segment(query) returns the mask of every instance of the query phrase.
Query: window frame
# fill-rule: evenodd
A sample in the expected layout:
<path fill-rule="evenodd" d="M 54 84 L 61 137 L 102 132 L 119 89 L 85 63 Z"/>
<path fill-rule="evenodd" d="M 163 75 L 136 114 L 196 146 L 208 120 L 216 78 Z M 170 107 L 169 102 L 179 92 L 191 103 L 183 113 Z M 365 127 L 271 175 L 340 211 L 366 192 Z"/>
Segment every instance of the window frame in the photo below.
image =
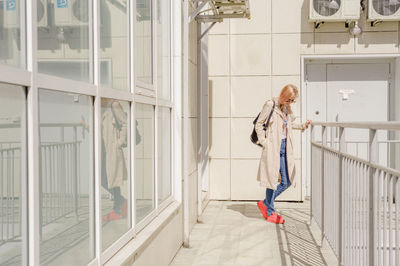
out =
<path fill-rule="evenodd" d="M 127 68 L 129 90 L 125 91 L 102 86 L 100 82 L 100 63 L 99 48 L 100 34 L 99 30 L 100 22 L 100 2 L 93 0 L 89 0 L 89 21 L 93 23 L 89 27 L 89 81 L 85 82 L 39 73 L 38 67 L 37 1 L 20 1 L 21 9 L 20 17 L 21 23 L 21 67 L 0 64 L 0 82 L 24 87 L 26 91 L 26 144 L 27 176 L 26 180 L 27 188 L 27 208 L 26 212 L 28 217 L 27 234 L 28 241 L 23 247 L 25 252 L 22 257 L 22 265 L 40 265 L 40 247 L 39 232 L 40 228 L 39 205 L 39 129 L 38 94 L 40 89 L 81 94 L 93 97 L 93 130 L 94 184 L 95 218 L 92 225 L 95 231 L 94 249 L 95 257 L 88 265 L 98 265 L 106 262 L 127 243 L 131 240 L 169 205 L 176 200 L 174 187 L 175 159 L 174 149 L 176 109 L 174 99 L 173 79 L 174 75 L 173 62 L 173 37 L 172 33 L 173 17 L 173 1 L 169 1 L 169 26 L 168 30 L 170 46 L 170 71 L 169 75 L 170 95 L 170 100 L 159 99 L 157 92 L 157 0 L 151 0 L 152 6 L 152 84 L 146 84 L 137 80 L 135 74 L 135 37 L 136 5 L 135 1 L 128 1 L 127 31 L 128 52 L 129 56 Z M 129 158 L 130 198 L 130 214 L 131 226 L 129 230 L 103 252 L 101 250 L 101 213 L 100 209 L 101 149 L 101 97 L 129 102 L 130 110 Z M 135 224 L 135 180 L 134 170 L 135 146 L 133 141 L 135 137 L 135 103 L 154 104 L 154 173 L 153 177 L 154 185 L 154 209 L 139 223 Z M 157 138 L 158 122 L 157 117 L 159 106 L 168 107 L 171 113 L 171 140 L 170 177 L 171 193 L 169 197 L 158 204 L 157 177 L 157 155 L 158 143 Z M 142 88 L 142 92 L 137 91 Z"/>

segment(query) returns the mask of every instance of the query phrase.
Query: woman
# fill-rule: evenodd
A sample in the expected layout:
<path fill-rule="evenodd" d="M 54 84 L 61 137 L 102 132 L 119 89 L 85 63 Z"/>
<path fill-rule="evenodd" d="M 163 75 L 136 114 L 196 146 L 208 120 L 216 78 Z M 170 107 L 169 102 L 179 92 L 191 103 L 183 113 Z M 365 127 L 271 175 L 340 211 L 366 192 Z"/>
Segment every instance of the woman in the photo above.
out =
<path fill-rule="evenodd" d="M 283 218 L 275 212 L 274 205 L 274 200 L 292 184 L 295 186 L 295 165 L 293 153 L 292 133 L 292 129 L 297 129 L 303 131 L 308 127 L 312 120 L 308 120 L 303 124 L 298 124 L 294 123 L 295 117 L 290 106 L 295 101 L 298 96 L 298 89 L 293 84 L 287 84 L 281 91 L 280 96 L 268 101 L 265 103 L 255 126 L 259 143 L 263 148 L 258 171 L 257 179 L 262 187 L 266 187 L 266 196 L 264 200 L 257 203 L 259 209 L 267 221 L 278 224 L 286 222 Z M 271 113 L 271 117 L 267 128 L 264 130 L 263 125 Z"/>
<path fill-rule="evenodd" d="M 127 216 L 127 200 L 121 195 L 121 188 L 123 181 L 127 179 L 127 168 L 125 162 L 124 154 L 122 149 L 127 146 L 127 117 L 120 103 L 120 102 L 102 98 L 102 108 L 103 112 L 102 117 L 102 186 L 113 195 L 113 210 L 102 218 L 106 221 L 118 220 Z"/>

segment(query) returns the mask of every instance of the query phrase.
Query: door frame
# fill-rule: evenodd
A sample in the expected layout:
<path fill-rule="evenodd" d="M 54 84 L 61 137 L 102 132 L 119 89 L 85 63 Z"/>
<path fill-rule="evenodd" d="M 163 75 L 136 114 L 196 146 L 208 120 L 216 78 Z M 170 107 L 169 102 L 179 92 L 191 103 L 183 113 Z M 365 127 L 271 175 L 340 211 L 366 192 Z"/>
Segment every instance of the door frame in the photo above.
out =
<path fill-rule="evenodd" d="M 379 61 L 383 61 L 386 63 L 390 63 L 390 79 L 391 91 L 394 88 L 400 89 L 400 84 L 395 84 L 396 75 L 399 71 L 395 71 L 396 60 L 400 61 L 400 54 L 373 54 L 357 55 L 353 54 L 345 55 L 328 55 L 302 55 L 301 58 L 300 84 L 301 96 L 301 119 L 303 122 L 307 120 L 306 113 L 307 92 L 306 89 L 306 65 L 314 63 L 379 63 Z M 301 173 L 302 177 L 302 200 L 309 199 L 311 191 L 306 176 L 306 167 L 311 167 L 310 162 L 307 157 L 306 149 L 307 145 L 307 135 L 303 133 L 301 137 L 302 147 L 301 153 L 302 157 L 301 162 L 302 169 Z M 397 77 L 398 80 L 400 77 Z"/>

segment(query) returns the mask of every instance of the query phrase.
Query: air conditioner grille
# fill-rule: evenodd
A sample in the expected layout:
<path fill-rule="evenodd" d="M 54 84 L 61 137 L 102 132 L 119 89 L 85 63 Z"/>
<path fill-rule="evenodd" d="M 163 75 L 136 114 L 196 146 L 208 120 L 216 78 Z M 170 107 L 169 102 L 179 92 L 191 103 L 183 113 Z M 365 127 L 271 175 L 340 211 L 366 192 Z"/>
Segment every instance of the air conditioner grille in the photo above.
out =
<path fill-rule="evenodd" d="M 400 0 L 373 0 L 373 7 L 376 12 L 380 15 L 385 16 L 389 16 L 394 14 L 399 10 L 400 6 Z"/>
<path fill-rule="evenodd" d="M 322 16 L 326 16 L 327 17 L 335 15 L 339 10 L 341 5 L 341 0 L 313 0 L 313 5 L 316 12 Z"/>
<path fill-rule="evenodd" d="M 82 22 L 88 22 L 88 12 L 89 8 L 88 4 L 88 0 L 83 0 L 79 1 L 75 1 L 73 4 L 73 14 L 76 18 L 78 20 Z"/>

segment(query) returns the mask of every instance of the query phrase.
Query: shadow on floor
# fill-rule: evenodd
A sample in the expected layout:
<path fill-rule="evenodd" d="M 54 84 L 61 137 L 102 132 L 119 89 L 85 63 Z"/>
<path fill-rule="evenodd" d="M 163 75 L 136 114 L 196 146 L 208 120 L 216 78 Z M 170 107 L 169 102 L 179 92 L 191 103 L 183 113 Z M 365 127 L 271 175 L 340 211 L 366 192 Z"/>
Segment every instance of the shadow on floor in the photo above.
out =
<path fill-rule="evenodd" d="M 317 265 L 328 265 L 321 251 L 321 245 L 316 240 L 313 234 L 309 223 L 310 219 L 309 209 L 305 207 L 299 209 L 298 204 L 294 203 L 292 208 L 291 203 L 282 203 L 276 202 L 278 212 L 284 217 L 286 221 L 284 225 L 275 225 L 276 233 L 278 238 L 280 254 L 282 265 L 308 265 L 312 266 Z M 244 203 L 239 204 L 232 204 L 226 207 L 227 209 L 241 213 L 245 217 L 256 219 L 265 219 L 261 216 L 256 204 Z"/>

